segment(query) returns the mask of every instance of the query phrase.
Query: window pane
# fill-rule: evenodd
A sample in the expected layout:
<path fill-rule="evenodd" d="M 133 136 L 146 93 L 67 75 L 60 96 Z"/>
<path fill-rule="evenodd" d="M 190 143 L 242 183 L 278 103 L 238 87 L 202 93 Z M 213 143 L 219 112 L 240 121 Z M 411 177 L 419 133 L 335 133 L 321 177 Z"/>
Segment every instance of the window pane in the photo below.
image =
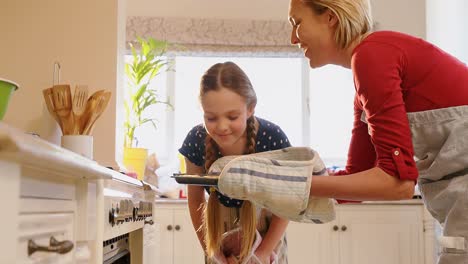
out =
<path fill-rule="evenodd" d="M 311 147 L 318 151 L 327 166 L 331 166 L 335 165 L 341 167 L 345 166 L 348 148 L 350 140 L 353 121 L 353 103 L 355 90 L 353 85 L 352 72 L 348 69 L 337 66 L 329 65 L 321 68 L 310 70 L 310 77 L 311 136 L 310 137 Z"/>
<path fill-rule="evenodd" d="M 285 132 L 292 144 L 297 146 L 302 145 L 302 109 L 301 58 L 239 58 L 234 61 L 247 73 L 257 94 L 257 100 L 256 115 L 273 122 L 280 126 Z"/>

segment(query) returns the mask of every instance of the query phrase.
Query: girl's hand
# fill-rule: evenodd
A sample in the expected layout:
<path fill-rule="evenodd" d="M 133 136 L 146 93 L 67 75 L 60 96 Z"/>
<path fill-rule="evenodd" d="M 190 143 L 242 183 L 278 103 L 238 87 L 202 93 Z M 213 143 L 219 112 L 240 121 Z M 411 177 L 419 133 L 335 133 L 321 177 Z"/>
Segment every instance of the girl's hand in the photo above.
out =
<path fill-rule="evenodd" d="M 251 264 L 250 263 L 260 264 L 258 263 L 264 264 L 268 264 L 272 263 L 270 261 L 271 254 L 266 253 L 262 251 L 256 251 L 249 262 L 247 263 Z"/>
<path fill-rule="evenodd" d="M 213 261 L 217 264 L 229 264 L 232 263 L 228 261 L 228 260 L 222 252 L 217 252 L 213 257 Z"/>
<path fill-rule="evenodd" d="M 239 262 L 237 258 L 233 256 L 229 256 L 227 259 L 227 263 L 230 264 L 239 264 Z"/>

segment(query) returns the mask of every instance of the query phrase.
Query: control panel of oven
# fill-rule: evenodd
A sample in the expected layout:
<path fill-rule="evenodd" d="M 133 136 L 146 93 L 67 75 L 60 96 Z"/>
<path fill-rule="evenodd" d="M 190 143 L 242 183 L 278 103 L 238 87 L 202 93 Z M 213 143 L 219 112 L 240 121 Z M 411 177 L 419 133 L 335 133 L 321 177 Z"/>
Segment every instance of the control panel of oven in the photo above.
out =
<path fill-rule="evenodd" d="M 143 201 L 135 202 L 129 199 L 123 199 L 119 201 L 112 202 L 108 214 L 108 221 L 111 226 L 122 224 L 128 222 L 134 222 L 145 221 L 148 217 L 152 217 L 153 207 L 152 202 Z"/>

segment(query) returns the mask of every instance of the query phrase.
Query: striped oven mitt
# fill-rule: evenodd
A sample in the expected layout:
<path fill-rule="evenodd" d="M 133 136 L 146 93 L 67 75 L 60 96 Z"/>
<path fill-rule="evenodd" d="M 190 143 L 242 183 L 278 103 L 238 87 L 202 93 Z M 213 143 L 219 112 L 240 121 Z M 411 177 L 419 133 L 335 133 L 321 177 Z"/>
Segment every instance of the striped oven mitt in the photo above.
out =
<path fill-rule="evenodd" d="M 334 199 L 309 197 L 312 181 L 312 176 L 328 176 L 324 163 L 316 151 L 306 147 L 290 147 L 284 149 L 239 156 L 228 156 L 217 160 L 210 168 L 209 174 L 219 174 L 218 187 L 219 191 L 229 197 L 238 199 L 249 200 L 259 206 L 266 208 L 276 215 L 297 222 L 322 223 L 329 222 L 335 219 Z"/>

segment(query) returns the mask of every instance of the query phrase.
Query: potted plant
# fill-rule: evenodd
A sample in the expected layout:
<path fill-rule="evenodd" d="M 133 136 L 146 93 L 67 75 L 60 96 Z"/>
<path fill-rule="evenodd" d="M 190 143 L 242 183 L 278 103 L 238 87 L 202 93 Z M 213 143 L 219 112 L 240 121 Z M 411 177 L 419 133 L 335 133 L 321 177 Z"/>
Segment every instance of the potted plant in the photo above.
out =
<path fill-rule="evenodd" d="M 126 94 L 124 102 L 125 115 L 124 126 L 124 158 L 123 163 L 127 169 L 137 173 L 139 179 L 143 179 L 147 154 L 147 149 L 139 148 L 136 143 L 135 130 L 146 124 L 151 124 L 156 130 L 156 119 L 148 116 L 146 112 L 150 106 L 158 104 L 165 104 L 166 106 L 173 107 L 168 100 L 165 101 L 160 99 L 156 90 L 151 88 L 149 83 L 163 71 L 171 70 L 171 64 L 165 55 L 169 44 L 165 41 L 162 41 L 151 38 L 145 39 L 139 37 L 137 38 L 140 48 L 138 52 L 134 45 L 130 44 L 132 56 L 132 61 L 125 64 L 125 72 L 127 79 L 127 83 Z"/>

